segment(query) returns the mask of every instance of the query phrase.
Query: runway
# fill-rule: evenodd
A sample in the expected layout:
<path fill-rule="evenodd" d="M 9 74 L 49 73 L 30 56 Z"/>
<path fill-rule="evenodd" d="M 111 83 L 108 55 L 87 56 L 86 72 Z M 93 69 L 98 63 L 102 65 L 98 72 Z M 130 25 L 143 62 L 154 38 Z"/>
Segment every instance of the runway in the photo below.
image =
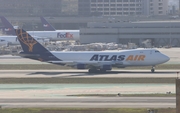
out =
<path fill-rule="evenodd" d="M 63 98 L 61 97 L 68 98 L 66 97 L 70 98 L 71 97 L 66 95 L 71 95 L 90 94 L 112 94 L 116 95 L 119 93 L 123 95 L 124 94 L 165 94 L 170 91 L 171 93 L 175 93 L 175 85 L 173 84 L 146 84 L 148 83 L 140 84 L 130 84 L 128 83 L 124 84 L 118 83 L 120 84 L 1 84 L 0 87 L 0 98 Z"/>
<path fill-rule="evenodd" d="M 84 108 L 175 108 L 175 98 L 173 97 L 131 97 L 81 97 L 75 98 L 77 97 L 72 97 L 70 98 L 55 98 L 51 99 L 45 98 L 38 99 L 30 98 L 19 98 L 13 99 L 15 98 L 8 99 L 0 98 L 0 104 L 2 107 L 3 108 L 8 108 L 27 107 L 59 107 Z"/>
<path fill-rule="evenodd" d="M 82 94 L 116 94 L 121 93 L 122 95 L 125 94 L 154 94 L 158 93 L 165 94 L 168 90 L 175 94 L 175 88 L 174 84 L 1 84 L 0 87 L 0 106 L 2 106 L 2 108 L 13 108 L 44 107 L 54 107 L 61 108 L 59 107 L 92 108 L 167 108 L 172 107 L 170 108 L 175 108 L 175 98 L 173 97 L 117 97 L 79 97 L 67 96 L 65 95 Z"/>
<path fill-rule="evenodd" d="M 177 78 L 179 74 L 176 73 L 179 72 L 180 72 L 180 70 L 156 70 L 156 72 L 155 73 L 151 73 L 150 70 L 115 70 L 105 73 L 90 74 L 87 70 L 0 70 L 0 78 L 50 78 L 54 77 L 71 78 L 92 78 L 90 77 L 97 78 L 116 78 L 114 77 L 121 78 Z"/>
<path fill-rule="evenodd" d="M 45 108 L 50 107 L 65 108 L 67 107 L 72 108 L 170 108 L 175 108 L 175 97 L 70 97 L 65 95 L 82 94 L 115 94 L 119 93 L 124 94 L 150 94 L 161 93 L 165 94 L 168 90 L 175 94 L 175 88 L 174 84 L 0 84 L 0 105 L 3 108 L 18 108 L 41 107 Z M 177 74 L 180 70 L 159 70 L 157 69 L 155 73 L 151 73 L 150 70 L 128 70 L 120 69 L 118 70 L 113 70 L 112 72 L 93 74 L 89 74 L 87 70 L 0 70 L 0 78 L 57 78 L 102 78 L 177 78 Z M 10 57 L 6 58 L 0 58 L 1 60 L 0 64 L 44 64 L 43 62 L 39 62 L 27 59 L 16 57 L 13 58 Z M 170 63 L 177 63 L 178 58 L 174 58 Z"/>

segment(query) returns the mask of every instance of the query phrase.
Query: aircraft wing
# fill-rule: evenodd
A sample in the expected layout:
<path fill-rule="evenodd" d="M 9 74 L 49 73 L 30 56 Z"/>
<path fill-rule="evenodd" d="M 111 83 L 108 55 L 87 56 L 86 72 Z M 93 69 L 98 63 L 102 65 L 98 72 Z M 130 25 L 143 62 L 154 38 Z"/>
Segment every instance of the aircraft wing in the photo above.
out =
<path fill-rule="evenodd" d="M 49 63 L 52 63 L 56 64 L 60 63 L 71 64 L 80 64 L 78 63 L 85 64 L 91 64 L 104 63 L 112 63 L 112 61 L 99 62 L 95 61 L 84 61 L 86 62 L 82 61 L 84 62 L 71 61 L 49 61 Z"/>
<path fill-rule="evenodd" d="M 93 67 L 105 65 L 123 65 L 123 63 L 122 62 L 112 61 L 105 61 L 101 62 L 97 61 L 85 61 L 81 62 L 73 61 L 50 61 L 47 63 L 60 64 L 64 64 L 70 66 L 76 66 L 78 64 L 84 64 L 88 66 L 93 66 Z"/>

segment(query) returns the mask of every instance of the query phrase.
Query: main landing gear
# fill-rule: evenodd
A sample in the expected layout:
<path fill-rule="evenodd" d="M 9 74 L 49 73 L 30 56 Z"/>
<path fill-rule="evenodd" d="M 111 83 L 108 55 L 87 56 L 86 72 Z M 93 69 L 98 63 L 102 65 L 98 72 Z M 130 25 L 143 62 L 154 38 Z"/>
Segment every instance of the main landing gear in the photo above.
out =
<path fill-rule="evenodd" d="M 91 68 L 87 71 L 90 73 L 105 73 L 107 71 L 105 69 L 101 69 Z"/>
<path fill-rule="evenodd" d="M 96 73 L 98 70 L 94 68 L 91 68 L 87 71 L 90 73 Z"/>
<path fill-rule="evenodd" d="M 155 66 L 152 66 L 151 72 L 154 73 L 155 71 Z"/>

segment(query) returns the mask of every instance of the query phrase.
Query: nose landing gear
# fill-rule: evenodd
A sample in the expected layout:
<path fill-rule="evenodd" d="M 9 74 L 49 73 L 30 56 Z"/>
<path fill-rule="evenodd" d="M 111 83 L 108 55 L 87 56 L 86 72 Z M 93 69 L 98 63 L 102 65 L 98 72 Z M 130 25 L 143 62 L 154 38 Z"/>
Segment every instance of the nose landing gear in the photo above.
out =
<path fill-rule="evenodd" d="M 154 73 L 155 71 L 155 66 L 152 66 L 151 72 Z"/>

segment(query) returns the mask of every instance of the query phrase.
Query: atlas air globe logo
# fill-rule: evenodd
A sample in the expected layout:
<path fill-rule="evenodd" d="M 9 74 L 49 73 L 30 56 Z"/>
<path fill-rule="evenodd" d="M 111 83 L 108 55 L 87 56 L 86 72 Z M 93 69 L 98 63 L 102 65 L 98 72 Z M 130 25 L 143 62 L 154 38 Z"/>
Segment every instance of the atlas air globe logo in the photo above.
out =
<path fill-rule="evenodd" d="M 67 32 L 64 34 L 63 34 L 59 32 L 58 34 L 57 32 L 57 38 L 73 38 L 73 34 L 72 34 L 68 32 Z"/>
<path fill-rule="evenodd" d="M 28 48 L 29 52 L 33 52 L 33 46 L 38 42 L 29 35 L 25 32 L 22 31 L 22 29 L 18 30 L 16 30 L 16 34 L 17 34 L 19 40 L 24 44 L 28 46 Z"/>

